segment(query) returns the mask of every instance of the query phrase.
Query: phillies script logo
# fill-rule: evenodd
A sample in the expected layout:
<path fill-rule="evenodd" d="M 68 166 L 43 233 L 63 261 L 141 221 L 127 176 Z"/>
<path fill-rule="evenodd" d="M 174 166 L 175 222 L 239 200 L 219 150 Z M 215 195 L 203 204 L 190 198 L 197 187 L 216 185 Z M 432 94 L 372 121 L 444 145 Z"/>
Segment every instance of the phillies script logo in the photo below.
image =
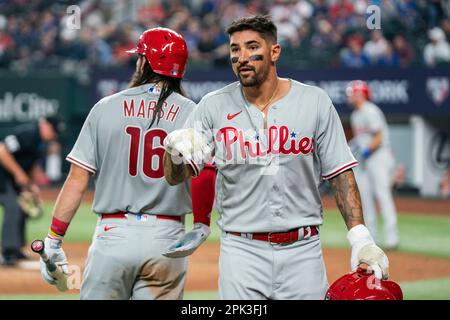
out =
<path fill-rule="evenodd" d="M 268 140 L 266 149 L 261 142 L 260 136 L 256 131 L 251 131 L 252 135 L 249 136 L 249 131 L 245 131 L 231 127 L 224 127 L 218 130 L 215 138 L 219 145 L 224 147 L 226 161 L 239 158 L 244 159 L 248 157 L 253 159 L 270 155 L 297 155 L 301 154 L 306 155 L 314 153 L 314 139 L 307 137 L 298 137 L 298 134 L 292 131 L 286 126 L 271 126 L 268 130 Z"/>

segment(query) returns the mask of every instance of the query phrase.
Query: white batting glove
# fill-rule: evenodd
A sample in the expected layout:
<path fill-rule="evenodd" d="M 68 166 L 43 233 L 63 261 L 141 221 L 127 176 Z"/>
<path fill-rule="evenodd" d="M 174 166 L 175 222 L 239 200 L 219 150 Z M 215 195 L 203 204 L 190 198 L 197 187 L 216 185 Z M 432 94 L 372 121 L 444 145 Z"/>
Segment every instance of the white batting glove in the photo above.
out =
<path fill-rule="evenodd" d="M 207 238 L 211 232 L 210 227 L 202 223 L 195 223 L 192 231 L 188 232 L 166 250 L 163 255 L 170 258 L 179 258 L 186 257 L 192 254 Z"/>
<path fill-rule="evenodd" d="M 206 138 L 199 132 L 192 128 L 187 129 L 181 129 L 171 132 L 164 140 L 164 149 L 172 155 L 172 161 L 176 164 L 181 164 L 183 161 L 185 164 L 202 163 L 206 162 L 210 159 L 212 150 L 208 144 Z"/>
<path fill-rule="evenodd" d="M 61 269 L 63 273 L 68 274 L 68 264 L 67 260 L 66 255 L 62 248 L 62 240 L 52 239 L 46 237 L 44 241 L 44 251 L 49 259 L 51 261 L 55 263 Z M 57 280 L 49 274 L 47 267 L 41 257 L 40 259 L 40 269 L 43 279 L 47 282 L 52 285 L 58 285 Z"/>
<path fill-rule="evenodd" d="M 373 271 L 376 278 L 381 280 L 387 279 L 388 277 L 389 262 L 387 257 L 383 250 L 376 245 L 368 230 L 364 225 L 360 224 L 350 229 L 347 235 L 347 238 L 352 248 L 351 261 L 351 267 L 354 272 L 360 264 L 368 264 L 368 271 Z"/>

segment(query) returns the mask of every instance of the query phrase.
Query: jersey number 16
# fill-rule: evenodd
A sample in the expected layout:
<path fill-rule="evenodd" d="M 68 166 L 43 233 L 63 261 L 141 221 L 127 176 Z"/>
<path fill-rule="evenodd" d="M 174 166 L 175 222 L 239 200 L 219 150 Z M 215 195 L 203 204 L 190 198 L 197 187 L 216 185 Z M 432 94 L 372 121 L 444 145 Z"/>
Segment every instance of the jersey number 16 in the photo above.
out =
<path fill-rule="evenodd" d="M 142 168 L 144 175 L 150 178 L 161 178 L 164 176 L 163 157 L 165 150 L 162 146 L 164 140 L 167 135 L 167 132 L 161 129 L 151 129 L 144 133 L 144 140 Z M 129 175 L 134 176 L 138 175 L 138 170 L 141 136 L 141 128 L 132 126 L 128 126 L 126 129 L 126 133 L 130 135 L 129 160 Z M 158 159 L 157 165 L 154 169 L 152 165 L 154 156 Z M 159 139 L 159 144 L 155 147 L 155 139 Z"/>

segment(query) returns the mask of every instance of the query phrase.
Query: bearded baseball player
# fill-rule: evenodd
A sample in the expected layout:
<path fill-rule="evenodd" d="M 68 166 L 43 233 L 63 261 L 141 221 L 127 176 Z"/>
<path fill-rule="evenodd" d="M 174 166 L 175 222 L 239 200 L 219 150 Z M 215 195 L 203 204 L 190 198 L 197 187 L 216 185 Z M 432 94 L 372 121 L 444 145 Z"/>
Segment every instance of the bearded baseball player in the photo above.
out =
<path fill-rule="evenodd" d="M 81 299 L 181 299 L 183 295 L 187 264 L 186 255 L 192 253 L 209 235 L 209 217 L 213 199 L 214 177 L 209 171 L 205 178 L 201 176 L 192 181 L 193 191 L 202 188 L 203 198 L 195 195 L 191 204 L 190 183 L 186 182 L 175 187 L 168 185 L 164 178 L 163 161 L 163 142 L 169 132 L 182 127 L 190 113 L 194 110 L 195 104 L 185 97 L 181 84 L 188 57 L 186 42 L 178 33 L 166 28 L 154 28 L 143 32 L 136 48 L 128 52 L 138 54 L 136 69 L 128 89 L 100 100 L 91 110 L 67 159 L 71 164 L 70 173 L 56 201 L 50 231 L 45 240 L 45 254 L 66 273 L 68 260 L 62 248 L 63 237 L 79 206 L 91 175 L 95 178 L 95 192 L 93 210 L 99 217 L 92 243 L 88 253 L 81 290 Z M 184 225 L 185 215 L 194 210 L 194 230 L 186 234 Z M 55 279 L 51 277 L 41 258 L 41 271 L 45 280 L 52 284 L 57 284 Z M 162 255 L 167 251 L 178 259 L 172 259 Z M 170 249 L 173 245 L 181 249 L 174 254 Z"/>
<path fill-rule="evenodd" d="M 390 150 L 389 135 L 387 123 L 384 115 L 380 108 L 370 101 L 370 91 L 367 83 L 361 80 L 351 81 L 346 90 L 347 98 L 349 103 L 354 109 L 351 115 L 351 125 L 354 137 L 350 143 L 351 147 L 357 157 L 360 164 L 355 170 L 355 175 L 361 195 L 364 217 L 371 234 L 375 241 L 377 241 L 377 219 L 375 203 L 375 198 L 380 206 L 382 215 L 384 219 L 384 229 L 386 237 L 385 242 L 385 248 L 390 250 L 398 248 L 399 240 L 397 225 L 397 214 L 392 194 L 392 186 L 391 179 L 395 165 L 394 158 Z"/>
<path fill-rule="evenodd" d="M 367 263 L 379 279 L 388 277 L 388 259 L 382 250 L 376 245 L 364 224 L 359 193 L 352 169 L 357 163 L 347 144 L 339 117 L 330 99 L 323 90 L 292 80 L 278 77 L 276 67 L 281 51 L 277 38 L 277 29 L 273 22 L 265 16 L 254 16 L 234 21 L 227 30 L 230 41 L 230 56 L 232 67 L 239 81 L 207 95 L 202 99 L 183 129 L 171 132 L 165 141 L 165 177 L 171 185 L 182 183 L 191 173 L 198 174 L 211 155 L 215 156 L 218 171 L 216 185 L 216 203 L 220 216 L 218 224 L 222 232 L 219 265 L 219 295 L 221 299 L 324 299 L 328 286 L 320 241 L 319 228 L 323 221 L 319 184 L 328 179 L 334 190 L 337 204 L 348 228 L 348 239 L 352 249 L 351 266 L 354 271 L 359 264 Z"/>

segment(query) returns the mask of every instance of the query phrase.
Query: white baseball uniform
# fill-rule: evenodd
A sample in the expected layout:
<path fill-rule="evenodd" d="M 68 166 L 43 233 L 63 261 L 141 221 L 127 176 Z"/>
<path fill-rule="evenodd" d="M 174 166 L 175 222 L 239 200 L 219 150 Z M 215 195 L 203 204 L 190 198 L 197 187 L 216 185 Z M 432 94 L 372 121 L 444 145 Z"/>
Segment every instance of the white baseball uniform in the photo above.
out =
<path fill-rule="evenodd" d="M 397 214 L 394 203 L 392 193 L 392 177 L 395 164 L 393 155 L 390 150 L 389 135 L 388 127 L 384 116 L 381 110 L 374 104 L 370 102 L 366 102 L 362 108 L 353 111 L 350 118 L 352 129 L 354 136 L 353 143 L 360 147 L 368 147 L 375 134 L 380 131 L 382 132 L 382 140 L 381 144 L 366 160 L 360 159 L 360 165 L 355 171 L 355 176 L 360 190 L 365 222 L 373 238 L 377 241 L 377 220 L 375 203 L 375 199 L 378 201 L 384 221 L 384 228 L 386 237 L 385 242 L 386 247 L 394 248 L 398 245 L 399 239 L 397 227 Z"/>
<path fill-rule="evenodd" d="M 148 130 L 159 95 L 158 88 L 148 84 L 137 87 L 128 89 L 100 100 L 91 110 L 82 128 L 74 147 L 67 157 L 68 161 L 94 174 L 95 180 L 95 192 L 93 210 L 99 217 L 92 244 L 89 250 L 81 291 L 81 299 L 180 299 L 183 294 L 187 262 L 186 258 L 172 259 L 161 256 L 162 252 L 184 234 L 184 215 L 192 211 L 189 182 L 176 186 L 169 186 L 164 178 L 163 161 L 164 150 L 162 144 L 167 134 L 182 127 L 195 105 L 192 101 L 176 93 L 172 93 L 165 101 L 159 121 Z"/>
<path fill-rule="evenodd" d="M 241 86 L 238 81 L 205 96 L 185 126 L 195 128 L 203 133 L 213 148 L 218 170 L 216 185 L 216 206 L 220 214 L 218 224 L 222 232 L 220 259 L 219 294 L 222 299 L 323 299 L 328 286 L 322 255 L 319 236 L 316 231 L 323 221 L 319 186 L 324 179 L 329 179 L 358 164 L 347 144 L 340 119 L 330 99 L 323 90 L 290 79 L 291 87 L 286 96 L 273 103 L 267 114 L 267 129 L 264 129 L 263 113 L 255 106 L 247 102 L 243 95 Z M 273 241 L 255 240 L 263 234 Z M 267 233 L 289 232 L 282 236 Z M 283 240 L 288 235 L 289 241 Z M 280 244 L 273 244 L 279 240 Z"/>

